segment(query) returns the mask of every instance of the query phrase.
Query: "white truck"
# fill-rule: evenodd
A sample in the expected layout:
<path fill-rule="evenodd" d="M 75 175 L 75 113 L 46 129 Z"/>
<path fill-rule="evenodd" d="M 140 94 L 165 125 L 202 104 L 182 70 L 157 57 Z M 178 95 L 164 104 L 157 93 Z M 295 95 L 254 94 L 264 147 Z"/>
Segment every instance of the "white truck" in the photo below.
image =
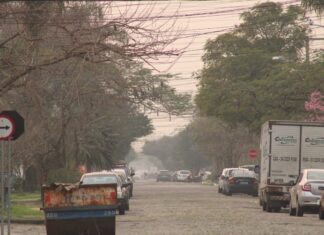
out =
<path fill-rule="evenodd" d="M 281 207 L 286 207 L 290 201 L 289 189 L 295 182 L 301 170 L 311 168 L 324 169 L 324 122 L 306 122 L 284 121 L 268 121 L 262 125 L 260 146 L 261 154 L 259 194 L 260 204 L 264 211 L 270 212 L 275 211 L 280 211 Z"/>

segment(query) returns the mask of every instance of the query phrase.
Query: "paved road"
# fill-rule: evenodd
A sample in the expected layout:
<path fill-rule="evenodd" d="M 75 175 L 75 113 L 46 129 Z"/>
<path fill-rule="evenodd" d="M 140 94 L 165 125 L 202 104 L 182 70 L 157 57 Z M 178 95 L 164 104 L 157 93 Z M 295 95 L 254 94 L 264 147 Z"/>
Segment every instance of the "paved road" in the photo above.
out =
<path fill-rule="evenodd" d="M 194 183 L 180 183 L 158 182 L 160 183 L 146 181 L 136 183 L 134 196 L 131 201 L 130 210 L 126 215 L 117 217 L 117 235 L 157 235 L 166 235 L 170 234 L 183 235 L 193 234 L 198 235 L 208 234 L 217 235 L 243 235 L 280 234 L 319 235 L 324 234 L 324 221 L 320 221 L 316 215 L 307 214 L 303 217 L 290 217 L 284 210 L 280 213 L 266 213 L 262 211 L 258 204 L 258 199 L 250 196 L 242 195 L 225 196 L 217 193 L 217 187 L 211 186 L 207 186 Z M 44 226 L 13 225 L 13 234 L 18 235 L 26 234 L 41 235 L 45 234 Z"/>

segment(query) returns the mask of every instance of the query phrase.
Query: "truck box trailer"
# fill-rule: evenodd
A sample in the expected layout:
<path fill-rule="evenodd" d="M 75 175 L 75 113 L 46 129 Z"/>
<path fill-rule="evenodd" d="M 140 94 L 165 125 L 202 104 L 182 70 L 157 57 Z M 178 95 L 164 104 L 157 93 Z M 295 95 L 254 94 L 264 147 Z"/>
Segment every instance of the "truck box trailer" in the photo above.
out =
<path fill-rule="evenodd" d="M 282 207 L 286 207 L 290 201 L 289 189 L 296 181 L 299 174 L 303 169 L 320 168 L 324 169 L 324 122 L 308 122 L 286 121 L 268 121 L 262 125 L 260 145 L 261 154 L 259 194 L 260 204 L 264 210 L 268 212 L 275 211 L 279 211 Z"/>
<path fill-rule="evenodd" d="M 47 235 L 79 235 L 83 234 L 92 235 L 115 235 L 115 219 L 117 204 L 117 184 L 93 185 L 66 184 L 55 183 L 51 185 L 42 187 L 42 197 L 43 207 L 40 209 L 44 210 L 46 229 Z"/>

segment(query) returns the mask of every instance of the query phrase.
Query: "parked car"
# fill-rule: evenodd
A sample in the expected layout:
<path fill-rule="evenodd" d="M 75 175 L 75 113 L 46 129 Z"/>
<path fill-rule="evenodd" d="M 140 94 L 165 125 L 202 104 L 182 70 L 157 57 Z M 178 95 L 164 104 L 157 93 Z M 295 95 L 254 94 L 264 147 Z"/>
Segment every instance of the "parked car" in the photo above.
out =
<path fill-rule="evenodd" d="M 171 173 L 167 170 L 160 170 L 158 174 L 156 180 L 158 181 L 156 182 L 163 181 L 171 181 L 172 177 L 171 178 Z"/>
<path fill-rule="evenodd" d="M 296 184 L 289 189 L 290 195 L 289 215 L 293 216 L 303 216 L 304 212 L 310 212 L 314 211 L 318 212 L 320 205 L 321 196 L 324 192 L 324 169 L 304 169 L 300 174 L 297 179 Z"/>
<path fill-rule="evenodd" d="M 234 168 L 225 172 L 225 178 L 223 188 L 223 193 L 230 196 L 234 193 L 243 193 L 248 194 L 254 196 L 258 196 L 258 181 L 254 172 L 244 168 Z"/>
<path fill-rule="evenodd" d="M 260 180 L 260 167 L 259 165 L 255 165 L 251 164 L 252 165 L 242 165 L 238 167 L 240 168 L 244 168 L 254 172 L 256 176 L 256 178 L 259 182 Z"/>
<path fill-rule="evenodd" d="M 179 170 L 181 171 L 177 171 L 176 176 L 176 181 L 179 181 L 188 182 L 192 181 L 192 175 L 191 171 L 187 170 Z"/>
<path fill-rule="evenodd" d="M 224 189 L 224 184 L 226 177 L 230 176 L 228 175 L 228 171 L 232 169 L 236 169 L 234 168 L 224 168 L 222 171 L 222 172 L 218 179 L 218 193 L 223 193 Z"/>
<path fill-rule="evenodd" d="M 131 177 L 135 174 L 129 174 L 130 172 L 131 171 L 127 170 L 129 168 L 115 168 L 113 169 L 112 170 L 112 171 L 120 174 L 123 174 L 127 180 L 127 182 L 129 185 L 129 197 L 132 197 L 133 195 L 133 177 Z"/>
<path fill-rule="evenodd" d="M 124 172 L 119 171 L 115 171 L 113 170 L 112 172 L 118 175 L 122 182 L 123 188 L 125 188 L 126 192 L 126 195 L 129 201 L 130 198 L 130 190 L 131 192 L 130 184 L 127 179 L 124 173 Z M 130 203 L 126 204 L 126 210 L 129 210 L 129 204 Z"/>
<path fill-rule="evenodd" d="M 124 215 L 127 208 L 129 208 L 129 199 L 127 196 L 126 187 L 127 186 L 122 184 L 122 180 L 120 178 L 116 173 L 108 171 L 99 171 L 101 172 L 97 172 L 87 173 L 83 174 L 80 180 L 80 184 L 87 185 L 91 185 L 98 184 L 96 185 L 107 184 L 111 184 L 116 183 L 117 185 L 117 195 L 118 207 L 118 211 L 120 215 Z"/>
<path fill-rule="evenodd" d="M 319 214 L 319 218 L 320 220 L 324 220 L 324 194 L 322 194 L 320 201 Z"/>

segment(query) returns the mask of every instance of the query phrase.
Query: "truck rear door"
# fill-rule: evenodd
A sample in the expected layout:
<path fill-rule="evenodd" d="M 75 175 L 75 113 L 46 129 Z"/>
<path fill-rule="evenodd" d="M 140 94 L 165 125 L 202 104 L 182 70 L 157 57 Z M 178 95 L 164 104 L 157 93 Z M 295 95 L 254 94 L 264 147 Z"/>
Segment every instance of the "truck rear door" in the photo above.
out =
<path fill-rule="evenodd" d="M 324 127 L 312 126 L 303 126 L 302 129 L 302 141 L 301 152 L 302 150 L 301 170 L 304 169 L 310 169 L 308 168 L 317 169 L 324 169 Z"/>
<path fill-rule="evenodd" d="M 299 172 L 300 145 L 300 131 L 301 127 L 292 125 L 273 125 L 271 129 L 271 140 L 270 175 L 270 182 L 277 184 L 287 184 L 293 181 L 295 181 L 298 176 Z"/>

